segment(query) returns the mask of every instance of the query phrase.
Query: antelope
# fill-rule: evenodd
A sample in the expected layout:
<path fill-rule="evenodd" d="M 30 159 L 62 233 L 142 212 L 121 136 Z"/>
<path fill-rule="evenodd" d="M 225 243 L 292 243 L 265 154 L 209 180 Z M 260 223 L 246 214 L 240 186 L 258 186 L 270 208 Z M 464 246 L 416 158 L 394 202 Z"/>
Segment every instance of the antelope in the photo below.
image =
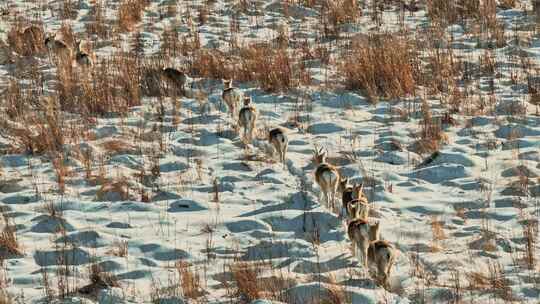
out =
<path fill-rule="evenodd" d="M 243 98 L 243 94 L 241 90 L 232 86 L 232 80 L 223 80 L 224 87 L 222 95 L 222 100 L 227 104 L 229 111 L 229 115 L 234 115 L 236 114 L 236 110 Z"/>
<path fill-rule="evenodd" d="M 353 255 L 358 259 L 358 249 L 362 258 L 357 260 L 367 269 L 368 265 L 368 252 L 369 246 L 371 242 L 377 240 L 379 236 L 379 222 L 373 225 L 370 225 L 367 220 L 361 219 L 355 219 L 348 224 L 347 233 L 349 238 L 353 244 Z"/>
<path fill-rule="evenodd" d="M 377 273 L 377 280 L 382 283 L 387 288 L 389 285 L 388 279 L 390 275 L 392 267 L 395 261 L 396 255 L 396 251 L 393 245 L 387 241 L 383 240 L 375 240 L 370 243 L 368 250 L 368 263 L 372 265 L 376 265 Z"/>
<path fill-rule="evenodd" d="M 243 138 L 245 142 L 247 141 L 248 143 L 252 141 L 253 133 L 255 127 L 255 123 L 258 115 L 257 111 L 255 107 L 251 105 L 251 97 L 244 97 L 244 107 L 239 111 L 238 125 L 244 129 L 244 134 Z"/>
<path fill-rule="evenodd" d="M 56 57 L 60 59 L 65 60 L 71 61 L 72 57 L 72 50 L 66 43 L 61 40 L 56 39 L 56 35 L 50 35 L 45 38 L 44 42 L 49 51 L 52 51 Z"/>
<path fill-rule="evenodd" d="M 182 94 L 185 94 L 185 85 L 187 81 L 187 77 L 186 74 L 176 69 L 169 67 L 167 67 L 162 69 L 162 73 L 165 78 L 170 82 L 178 89 L 179 89 Z"/>
<path fill-rule="evenodd" d="M 360 186 L 355 184 L 352 188 L 352 194 L 357 198 L 348 201 L 344 206 L 345 209 L 350 220 L 353 220 L 358 218 L 362 219 L 367 220 L 369 215 L 369 211 L 370 207 L 367 198 L 363 192 L 363 182 Z"/>
<path fill-rule="evenodd" d="M 82 50 L 81 47 L 81 41 L 77 41 L 76 44 L 76 52 L 75 59 L 78 65 L 83 66 L 93 66 L 94 63 L 93 56 L 88 50 Z"/>
<path fill-rule="evenodd" d="M 314 151 L 314 162 L 317 167 L 315 171 L 315 181 L 319 186 L 325 197 L 326 202 L 327 206 L 332 208 L 333 211 L 334 209 L 335 196 L 338 189 L 340 179 L 340 175 L 336 167 L 326 162 L 327 155 L 327 151 L 323 151 L 322 148 Z"/>
<path fill-rule="evenodd" d="M 269 139 L 269 141 L 273 146 L 276 151 L 278 151 L 280 157 L 280 161 L 283 163 L 285 162 L 285 158 L 288 146 L 288 138 L 285 132 L 282 128 L 275 128 L 271 130 L 270 129 L 268 141 Z"/>

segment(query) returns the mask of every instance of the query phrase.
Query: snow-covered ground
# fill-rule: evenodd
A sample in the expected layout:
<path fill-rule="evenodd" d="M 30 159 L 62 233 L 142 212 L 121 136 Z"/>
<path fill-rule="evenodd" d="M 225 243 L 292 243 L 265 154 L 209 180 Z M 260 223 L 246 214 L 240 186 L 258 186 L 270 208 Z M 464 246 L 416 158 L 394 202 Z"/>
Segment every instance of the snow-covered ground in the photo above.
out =
<path fill-rule="evenodd" d="M 528 99 L 523 81 L 513 85 L 508 53 L 516 49 L 529 53 L 529 59 L 537 64 L 540 41 L 535 33 L 529 32 L 529 44 L 521 46 L 510 45 L 492 50 L 499 61 L 501 77 L 495 79 L 496 110 L 492 114 L 478 115 L 453 114 L 456 124 L 443 126 L 448 139 L 432 162 L 420 165 L 427 156 L 410 151 L 422 121 L 419 101 L 369 103 L 361 93 L 325 87 L 326 70 L 310 68 L 315 83 L 280 94 L 266 93 L 254 83 L 237 84 L 259 109 L 259 130 L 280 125 L 287 129 L 290 143 L 285 165 L 271 159 L 272 149 L 261 130 L 251 145 L 245 146 L 234 129 L 221 98 L 221 80 L 193 78 L 198 88 L 187 95 L 207 94 L 206 105 L 196 98 L 182 98 L 178 121 L 174 120 L 172 101 L 165 99 L 163 117 L 158 117 L 158 100 L 145 96 L 142 106 L 132 108 L 126 118 L 98 118 L 88 137 L 64 147 L 69 172 L 64 195 L 59 194 L 54 168 L 48 157 L 13 154 L 1 155 L 0 208 L 15 228 L 22 255 L 4 254 L 0 285 L 11 294 L 14 303 L 48 303 L 48 288 L 57 296 L 60 285 L 70 291 L 64 303 L 190 303 L 179 286 L 178 261 L 187 261 L 190 270 L 201 276 L 201 303 L 239 303 L 245 300 L 234 292 L 237 280 L 232 270 L 247 264 L 255 264 L 259 285 L 279 290 L 262 290 L 258 296 L 290 303 L 330 303 L 329 294 L 344 293 L 343 303 L 423 303 L 456 302 L 494 303 L 516 301 L 535 304 L 540 296 L 539 264 L 529 267 L 525 261 L 527 245 L 538 262 L 538 243 L 527 244 L 524 231 L 526 221 L 533 221 L 532 234 L 537 233 L 540 162 L 540 118 L 529 103 L 525 115 L 509 115 L 502 109 L 503 105 Z M 325 147 L 342 174 L 357 182 L 364 181 L 373 209 L 370 216 L 381 223 L 382 237 L 395 245 L 399 252 L 388 291 L 375 283 L 352 255 L 344 221 L 319 202 L 319 187 L 314 183 L 312 156 L 314 146 Z M 281 1 L 253 1 L 256 13 L 240 14 L 241 42 L 274 39 L 279 23 L 287 23 L 291 33 L 314 44 L 319 21 L 318 10 L 290 3 L 288 17 L 284 17 Z M 158 51 L 161 32 L 175 21 L 180 32 L 185 34 L 190 13 L 196 20 L 196 8 L 206 1 L 177 1 L 177 16 L 158 18 L 165 0 L 154 0 L 146 9 L 140 25 L 147 55 Z M 202 46 L 228 47 L 230 38 L 228 27 L 237 1 L 216 0 L 211 8 L 207 24 L 198 27 Z M 42 5 L 59 6 L 63 1 L 6 1 L 10 11 L 31 18 L 39 15 L 48 33 L 60 28 L 62 21 Z M 484 52 L 459 24 L 447 27 L 457 55 L 477 60 Z M 88 296 L 76 291 L 90 283 L 90 265 L 97 265 L 117 278 L 118 286 L 107 286 Z M 91 170 L 109 178 L 126 192 L 88 180 L 81 160 L 73 156 L 79 151 L 88 151 L 94 158 Z M 508 31 L 533 18 L 524 13 L 527 8 L 498 10 L 497 17 Z M 69 21 L 77 34 L 85 31 L 86 17 L 95 1 L 79 0 L 76 20 Z M 413 30 L 428 22 L 425 9 L 404 16 L 405 26 Z M 347 28 L 347 34 L 374 31 L 368 9 L 356 24 Z M 390 5 L 383 15 L 383 27 L 390 31 L 399 29 L 397 8 Z M 121 34 L 122 43 L 95 48 L 98 58 L 110 54 L 114 48 L 129 48 L 132 34 Z M 4 89 L 13 75 L 13 65 L 0 65 L 0 84 Z M 0 20 L 0 36 L 4 41 L 12 23 L 9 15 Z M 107 18 L 115 19 L 116 1 L 106 1 Z M 437 99 L 428 98 L 434 114 L 446 111 Z M 405 121 L 399 113 L 413 102 L 415 109 Z M 123 149 L 108 149 L 110 141 L 122 141 Z M 487 80 L 479 77 L 477 90 L 487 87 Z M 45 57 L 37 61 L 52 73 Z M 336 48 L 338 44 L 331 41 L 320 43 Z M 527 184 L 517 190 L 516 181 Z M 159 168 L 159 176 L 149 173 Z M 299 100 L 305 106 L 298 111 Z"/>

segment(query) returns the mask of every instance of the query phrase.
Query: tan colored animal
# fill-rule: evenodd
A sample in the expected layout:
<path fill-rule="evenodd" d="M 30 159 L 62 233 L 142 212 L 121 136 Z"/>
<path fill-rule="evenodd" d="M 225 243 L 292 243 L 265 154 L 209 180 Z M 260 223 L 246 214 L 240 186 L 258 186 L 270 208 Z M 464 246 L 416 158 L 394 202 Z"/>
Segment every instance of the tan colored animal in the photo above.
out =
<path fill-rule="evenodd" d="M 244 107 L 240 110 L 239 114 L 238 123 L 239 127 L 244 128 L 244 133 L 243 138 L 244 142 L 251 143 L 253 137 L 253 133 L 255 126 L 258 114 L 256 108 L 251 105 L 251 97 L 244 97 Z"/>
<path fill-rule="evenodd" d="M 358 218 L 352 221 L 348 225 L 347 233 L 349 238 L 353 244 L 353 255 L 357 258 L 359 262 L 363 264 L 367 270 L 368 264 L 368 250 L 371 242 L 379 239 L 379 229 L 380 227 L 378 221 L 376 224 L 370 225 L 367 220 Z M 360 251 L 361 259 L 358 258 L 358 251 Z"/>
<path fill-rule="evenodd" d="M 285 159 L 288 146 L 288 138 L 285 132 L 282 128 L 275 128 L 271 130 L 270 129 L 268 141 L 272 144 L 274 148 L 279 154 L 280 158 L 280 162 L 285 163 Z"/>
<path fill-rule="evenodd" d="M 238 106 L 242 101 L 244 97 L 243 93 L 242 92 L 239 88 L 232 87 L 232 80 L 223 80 L 224 87 L 222 95 L 222 99 L 226 104 L 228 107 L 229 111 L 229 115 L 233 116 L 236 115 Z"/>
<path fill-rule="evenodd" d="M 76 52 L 75 59 L 78 65 L 81 66 L 86 67 L 90 67 L 94 65 L 95 58 L 94 57 L 93 53 L 89 50 L 87 45 L 85 48 L 81 48 L 81 41 L 77 41 L 76 44 Z"/>
<path fill-rule="evenodd" d="M 395 248 L 388 241 L 382 240 L 375 240 L 370 243 L 368 250 L 368 261 L 369 265 L 375 265 L 377 270 L 377 280 L 381 283 L 386 287 L 390 286 L 388 280 L 389 279 L 394 262 L 397 254 Z"/>
<path fill-rule="evenodd" d="M 356 219 L 358 218 L 362 219 L 367 220 L 369 215 L 369 211 L 370 207 L 367 198 L 363 192 L 363 184 L 359 185 L 354 185 L 353 190 L 352 188 L 353 197 L 357 197 L 349 201 L 344 206 L 348 216 L 350 220 Z"/>
<path fill-rule="evenodd" d="M 64 42 L 62 40 L 56 39 L 56 35 L 50 35 L 46 37 L 44 42 L 46 46 L 49 50 L 51 53 L 52 51 L 56 58 L 61 60 L 71 62 L 73 54 L 71 48 Z"/>
<path fill-rule="evenodd" d="M 185 73 L 174 68 L 168 67 L 162 69 L 162 73 L 165 78 L 171 84 L 183 95 L 185 95 L 185 86 L 187 82 L 187 77 Z"/>
<path fill-rule="evenodd" d="M 322 148 L 314 151 L 314 162 L 317 167 L 314 174 L 316 183 L 318 184 L 325 198 L 326 203 L 328 208 L 331 208 L 333 212 L 335 209 L 335 199 L 336 193 L 338 189 L 340 179 L 340 175 L 336 167 L 326 162 L 327 158 L 327 152 L 322 150 Z"/>

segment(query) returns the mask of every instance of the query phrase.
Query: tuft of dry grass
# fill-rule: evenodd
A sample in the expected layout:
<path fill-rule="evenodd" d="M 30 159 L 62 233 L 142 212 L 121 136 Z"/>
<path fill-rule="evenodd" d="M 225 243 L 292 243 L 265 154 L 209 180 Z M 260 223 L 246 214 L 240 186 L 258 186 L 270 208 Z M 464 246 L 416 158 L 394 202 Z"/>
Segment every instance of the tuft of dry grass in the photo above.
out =
<path fill-rule="evenodd" d="M 22 248 L 17 238 L 15 225 L 11 223 L 8 216 L 4 213 L 2 213 L 2 217 L 4 225 L 4 227 L 0 235 L 0 260 L 2 260 L 6 257 L 11 256 L 19 256 L 23 254 Z"/>
<path fill-rule="evenodd" d="M 480 17 L 480 0 L 458 0 L 454 1 L 438 0 L 427 0 L 426 2 L 428 14 L 432 21 L 433 22 L 442 26 L 462 22 L 467 19 Z"/>
<path fill-rule="evenodd" d="M 45 37 L 43 25 L 41 24 L 27 26 L 28 23 L 21 20 L 19 20 L 14 23 L 7 35 L 7 42 L 11 49 L 16 53 L 22 56 L 31 56 L 42 55 L 46 53 L 46 48 L 44 42 Z"/>
<path fill-rule="evenodd" d="M 106 289 L 112 287 L 119 287 L 120 285 L 117 278 L 112 274 L 103 270 L 98 264 L 94 263 L 89 266 L 89 274 L 90 284 L 83 287 L 78 290 L 81 294 L 88 294 L 96 296 L 100 289 Z"/>
<path fill-rule="evenodd" d="M 416 68 L 416 57 L 413 45 L 408 39 L 396 35 L 386 34 L 372 35 L 365 39 L 358 39 L 352 42 L 351 50 L 343 56 L 339 69 L 345 80 L 346 88 L 354 90 L 362 90 L 372 102 L 376 102 L 380 97 L 393 99 L 397 98 L 401 98 L 415 94 L 418 75 Z"/>
<path fill-rule="evenodd" d="M 339 36 L 341 26 L 348 23 L 352 23 L 356 22 L 362 13 L 358 5 L 358 1 L 354 0 L 324 0 L 322 6 L 322 23 L 324 36 L 330 38 Z"/>
<path fill-rule="evenodd" d="M 488 292 L 493 294 L 506 301 L 514 301 L 515 297 L 509 284 L 511 282 L 507 279 L 501 263 L 489 262 L 488 267 L 485 272 L 477 271 L 468 273 L 466 277 L 469 283 L 468 290 L 475 291 Z"/>
<path fill-rule="evenodd" d="M 128 255 L 128 241 L 124 240 L 117 240 L 112 243 L 112 248 L 108 252 L 114 256 L 121 257 L 127 257 Z"/>
<path fill-rule="evenodd" d="M 526 265 L 528 269 L 533 270 L 535 269 L 537 262 L 537 254 L 536 250 L 538 229 L 538 221 L 534 219 L 528 219 L 523 221 L 522 225 L 523 229 L 523 236 L 525 241 L 525 245 L 524 260 Z"/>
<path fill-rule="evenodd" d="M 422 114 L 421 127 L 420 134 L 417 135 L 418 139 L 409 147 L 409 150 L 414 151 L 419 154 L 432 153 L 440 150 L 441 146 L 448 142 L 448 137 L 442 129 L 441 120 L 440 118 L 433 118 L 429 104 L 424 100 L 422 103 Z"/>
<path fill-rule="evenodd" d="M 133 144 L 125 140 L 118 138 L 111 138 L 101 143 L 101 147 L 106 153 L 110 155 L 127 154 L 132 154 L 136 153 L 136 149 L 133 145 Z"/>
<path fill-rule="evenodd" d="M 324 303 L 333 304 L 339 304 L 350 303 L 350 299 L 348 299 L 345 287 L 337 282 L 335 276 L 331 274 L 329 278 L 329 282 L 326 286 L 328 291 L 326 298 L 325 300 L 324 298 Z"/>
<path fill-rule="evenodd" d="M 100 38 L 105 39 L 109 37 L 110 31 L 108 24 L 106 22 L 105 9 L 104 5 L 103 0 L 96 0 L 92 6 L 89 12 L 88 16 L 90 20 L 85 23 L 86 32 L 90 35 L 96 35 Z"/>
<path fill-rule="evenodd" d="M 125 179 L 121 178 L 118 180 L 109 180 L 104 182 L 100 188 L 97 193 L 97 199 L 101 201 L 106 200 L 120 200 L 124 201 L 130 199 L 129 190 L 129 185 Z"/>
<path fill-rule="evenodd" d="M 178 261 L 176 264 L 176 268 L 178 272 L 180 279 L 180 286 L 182 294 L 185 298 L 192 299 L 196 299 L 204 295 L 204 292 L 201 285 L 201 278 L 199 273 L 193 271 L 188 263 L 184 261 Z"/>
<path fill-rule="evenodd" d="M 444 221 L 440 220 L 438 216 L 433 216 L 432 215 L 430 224 L 432 233 L 432 251 L 437 252 L 441 250 L 442 248 L 441 241 L 447 238 L 447 237 L 444 231 Z"/>
<path fill-rule="evenodd" d="M 142 20 L 142 15 L 145 8 L 149 5 L 149 1 L 145 0 L 123 0 L 120 4 L 118 10 L 118 26 L 121 32 L 128 32 L 134 29 L 136 24 Z"/>
<path fill-rule="evenodd" d="M 259 270 L 256 265 L 244 262 L 235 262 L 229 266 L 231 274 L 236 285 L 236 289 L 235 296 L 244 298 L 248 302 L 252 301 L 259 298 L 262 292 L 258 282 L 259 276 Z"/>

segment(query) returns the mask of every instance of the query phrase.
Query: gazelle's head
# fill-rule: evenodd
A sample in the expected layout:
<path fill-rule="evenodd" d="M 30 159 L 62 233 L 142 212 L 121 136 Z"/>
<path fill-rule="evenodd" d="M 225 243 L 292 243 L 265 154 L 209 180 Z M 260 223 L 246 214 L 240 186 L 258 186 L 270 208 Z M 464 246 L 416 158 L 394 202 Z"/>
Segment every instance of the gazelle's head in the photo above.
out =
<path fill-rule="evenodd" d="M 55 36 L 50 34 L 46 36 L 44 40 L 44 43 L 47 48 L 52 48 L 54 44 L 55 38 Z"/>
<path fill-rule="evenodd" d="M 342 192 L 346 190 L 349 185 L 349 178 L 347 177 L 340 177 L 340 179 L 338 187 L 339 192 Z"/>
<path fill-rule="evenodd" d="M 357 199 L 360 199 L 365 198 L 365 195 L 363 191 L 364 189 L 364 184 L 363 182 L 360 184 L 355 184 L 353 188 L 353 191 Z"/>
<path fill-rule="evenodd" d="M 319 165 L 326 162 L 327 156 L 327 151 L 322 148 L 320 148 L 314 150 L 314 160 L 316 165 Z"/>

